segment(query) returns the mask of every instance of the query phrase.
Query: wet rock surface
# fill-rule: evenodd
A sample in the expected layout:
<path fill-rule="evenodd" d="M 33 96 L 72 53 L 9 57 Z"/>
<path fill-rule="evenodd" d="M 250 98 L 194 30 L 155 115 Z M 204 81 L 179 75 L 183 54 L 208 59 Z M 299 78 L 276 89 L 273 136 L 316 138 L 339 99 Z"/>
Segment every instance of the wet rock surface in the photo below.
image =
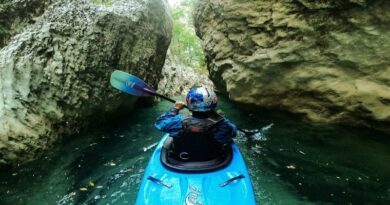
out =
<path fill-rule="evenodd" d="M 198 1 L 194 15 L 197 34 L 202 40 L 210 75 L 219 90 L 223 90 L 234 100 L 266 107 L 284 109 L 296 113 L 301 113 L 311 120 L 325 122 L 339 122 L 356 125 L 363 125 L 389 131 L 390 119 L 390 50 L 390 2 L 383 0 L 328 0 L 320 1 L 304 0 L 229 1 L 215 0 Z"/>
<path fill-rule="evenodd" d="M 0 164 L 15 164 L 33 159 L 60 137 L 76 133 L 81 129 L 106 120 L 116 112 L 128 112 L 132 106 L 131 98 L 118 92 L 109 85 L 109 76 L 114 69 L 120 69 L 138 75 L 154 86 L 160 81 L 161 71 L 171 36 L 171 18 L 165 1 L 157 0 L 112 0 L 102 4 L 87 0 L 54 0 L 48 1 L 6 0 L 0 4 L 0 160 Z"/>

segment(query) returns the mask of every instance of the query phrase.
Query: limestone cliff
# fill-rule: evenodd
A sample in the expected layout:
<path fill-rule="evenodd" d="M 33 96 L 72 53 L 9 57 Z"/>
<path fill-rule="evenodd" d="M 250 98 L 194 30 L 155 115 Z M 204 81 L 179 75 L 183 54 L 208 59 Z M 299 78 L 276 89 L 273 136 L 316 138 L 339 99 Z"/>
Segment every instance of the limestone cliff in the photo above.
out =
<path fill-rule="evenodd" d="M 158 85 L 158 92 L 165 95 L 169 96 L 182 95 L 186 95 L 189 90 L 192 86 L 198 85 L 202 85 L 207 87 L 214 88 L 214 85 L 207 74 L 203 73 L 196 72 L 194 69 L 180 63 L 172 53 L 168 50 L 167 56 L 165 62 L 162 72 L 162 78 Z"/>
<path fill-rule="evenodd" d="M 390 2 L 385 0 L 277 0 L 250 1 L 242 0 L 199 0 L 194 13 L 197 35 L 202 39 L 210 76 L 218 88 L 227 92 L 231 99 L 267 107 L 278 108 L 304 114 L 308 119 L 325 122 L 340 122 L 348 124 L 363 125 L 389 131 L 390 122 Z"/>
<path fill-rule="evenodd" d="M 115 69 L 121 69 L 138 75 L 156 87 L 160 79 L 161 71 L 171 36 L 171 19 L 165 0 L 116 0 L 104 1 L 82 0 L 5 0 L 0 5 L 0 163 L 6 164 L 23 162 L 34 158 L 54 142 L 58 137 L 76 133 L 81 129 L 107 118 L 121 106 L 130 109 L 129 97 L 119 93 L 109 85 L 109 75 Z"/>

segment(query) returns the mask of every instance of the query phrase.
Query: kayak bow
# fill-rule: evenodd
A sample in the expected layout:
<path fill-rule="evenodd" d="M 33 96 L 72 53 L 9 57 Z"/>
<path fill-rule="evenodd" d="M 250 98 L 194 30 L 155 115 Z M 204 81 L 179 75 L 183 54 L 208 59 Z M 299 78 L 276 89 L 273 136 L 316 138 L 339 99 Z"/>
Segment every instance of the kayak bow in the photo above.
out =
<path fill-rule="evenodd" d="M 136 202 L 136 205 L 176 205 L 180 204 L 191 205 L 235 205 L 240 204 L 251 205 L 255 205 L 255 200 L 253 188 L 248 171 L 243 158 L 238 148 L 234 143 L 231 145 L 232 151 L 232 157 L 230 163 L 226 166 L 220 169 L 207 172 L 197 173 L 175 171 L 168 168 L 162 163 L 161 158 L 164 142 L 167 138 L 167 133 L 157 146 L 153 154 L 145 171 L 139 190 Z"/>

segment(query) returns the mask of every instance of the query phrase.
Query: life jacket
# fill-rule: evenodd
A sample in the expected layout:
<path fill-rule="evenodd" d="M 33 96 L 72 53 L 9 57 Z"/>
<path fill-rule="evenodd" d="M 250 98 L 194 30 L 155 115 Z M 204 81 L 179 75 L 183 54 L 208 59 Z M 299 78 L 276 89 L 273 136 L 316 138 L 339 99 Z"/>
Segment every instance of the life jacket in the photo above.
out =
<path fill-rule="evenodd" d="M 222 144 L 215 140 L 213 134 L 216 130 L 219 123 L 223 121 L 223 117 L 216 113 L 211 116 L 207 118 L 198 118 L 190 116 L 187 116 L 182 119 L 182 126 L 183 128 L 173 142 L 172 146 L 172 150 L 175 155 L 177 159 L 185 161 L 205 161 L 213 159 L 220 154 L 220 152 Z"/>

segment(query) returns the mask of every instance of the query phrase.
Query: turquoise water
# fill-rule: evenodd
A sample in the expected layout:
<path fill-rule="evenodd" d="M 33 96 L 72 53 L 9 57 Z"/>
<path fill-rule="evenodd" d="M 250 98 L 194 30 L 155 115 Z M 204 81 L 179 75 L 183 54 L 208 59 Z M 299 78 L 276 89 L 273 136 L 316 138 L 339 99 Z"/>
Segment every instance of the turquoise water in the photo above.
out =
<path fill-rule="evenodd" d="M 390 204 L 390 136 L 370 130 L 322 124 L 306 123 L 296 116 L 276 111 L 263 110 L 222 100 L 218 110 L 242 128 L 260 128 L 271 123 L 275 124 L 265 139 L 250 142 L 241 136 L 235 139 L 247 161 L 255 188 L 257 201 L 261 204 Z M 64 141 L 53 150 L 37 160 L 11 171 L 2 171 L 0 175 L 0 204 L 5 205 L 27 204 L 32 205 L 61 204 L 133 204 L 142 175 L 153 149 L 145 150 L 143 149 L 159 141 L 162 135 L 153 128 L 153 120 L 172 105 L 166 102 L 162 102 L 152 107 L 139 109 L 126 119 Z"/>

